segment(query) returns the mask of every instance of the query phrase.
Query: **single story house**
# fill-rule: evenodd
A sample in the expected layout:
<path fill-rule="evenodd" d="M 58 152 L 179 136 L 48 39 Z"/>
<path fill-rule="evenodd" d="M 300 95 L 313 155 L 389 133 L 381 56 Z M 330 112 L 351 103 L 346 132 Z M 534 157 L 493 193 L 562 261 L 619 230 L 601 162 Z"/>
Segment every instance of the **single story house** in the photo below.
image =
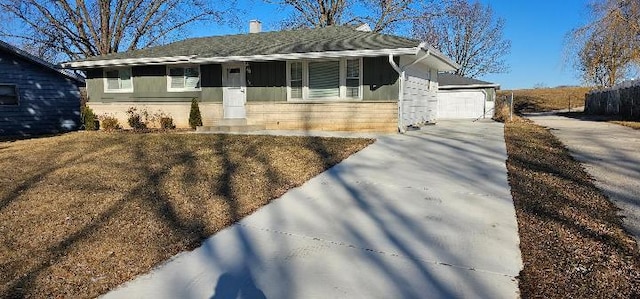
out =
<path fill-rule="evenodd" d="M 494 109 L 496 93 L 500 86 L 496 84 L 475 79 L 464 77 L 449 73 L 441 73 L 439 77 L 438 106 L 438 119 L 467 119 L 490 118 L 494 115 Z"/>
<path fill-rule="evenodd" d="M 323 28 L 260 32 L 260 22 L 252 21 L 249 34 L 192 38 L 170 44 L 121 53 L 116 53 L 64 63 L 64 67 L 85 70 L 87 78 L 88 105 L 98 114 L 108 114 L 118 117 L 126 125 L 126 109 L 134 106 L 152 113 L 159 111 L 172 115 L 177 126 L 187 127 L 191 98 L 198 98 L 204 125 L 209 126 L 226 123 L 256 125 L 269 129 L 361 131 L 381 131 L 394 132 L 415 124 L 432 121 L 436 118 L 438 81 L 438 72 L 454 70 L 459 66 L 431 46 L 419 41 L 402 37 L 371 32 L 368 26 L 331 26 Z"/>
<path fill-rule="evenodd" d="M 84 85 L 84 79 L 75 75 L 66 70 L 62 70 L 47 62 L 5 42 L 0 41 L 0 136 L 28 136 L 68 131 L 76 129 L 80 126 L 80 96 L 79 87 Z"/>

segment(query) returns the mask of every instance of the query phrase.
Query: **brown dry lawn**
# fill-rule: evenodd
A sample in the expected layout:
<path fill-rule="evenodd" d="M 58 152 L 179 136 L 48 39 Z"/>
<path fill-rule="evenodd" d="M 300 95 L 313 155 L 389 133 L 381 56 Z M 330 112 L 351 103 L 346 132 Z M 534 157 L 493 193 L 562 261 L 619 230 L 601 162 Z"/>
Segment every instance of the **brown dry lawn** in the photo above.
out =
<path fill-rule="evenodd" d="M 582 112 L 572 112 L 570 113 L 565 112 L 557 114 L 567 117 L 581 119 L 590 121 L 607 122 L 628 127 L 633 129 L 640 130 L 640 121 L 621 118 L 621 117 L 613 115 L 588 115 Z"/>
<path fill-rule="evenodd" d="M 179 252 L 197 247 L 203 239 L 249 214 L 291 188 L 300 185 L 312 177 L 370 144 L 373 140 L 359 139 L 218 135 L 169 134 L 139 134 L 92 132 L 78 132 L 55 137 L 0 143 L 0 291 L 0 297 L 95 297 L 140 274 Z"/>
<path fill-rule="evenodd" d="M 522 298 L 640 298 L 640 255 L 636 242 L 624 231 L 616 208 L 594 185 L 592 180 L 579 163 L 573 159 L 563 145 L 546 129 L 521 119 L 505 125 L 505 136 L 508 153 L 507 168 L 519 226 L 520 244 L 524 266 L 518 278 Z"/>
<path fill-rule="evenodd" d="M 584 106 L 585 94 L 590 91 L 591 87 L 558 87 L 554 88 L 527 89 L 515 90 L 508 90 L 498 91 L 498 96 L 509 96 L 513 91 L 514 97 L 514 111 L 519 113 L 536 112 L 545 112 L 554 110 L 567 109 L 570 103 L 572 108 L 580 107 Z M 605 121 L 629 127 L 635 129 L 640 129 L 640 121 L 636 120 L 623 119 L 617 116 L 597 115 L 599 116 L 587 116 L 581 113 L 564 113 L 565 116 L 574 117 L 581 117 L 585 116 L 600 121 Z"/>
<path fill-rule="evenodd" d="M 623 121 L 615 120 L 609 122 L 632 128 L 638 130 L 640 130 L 640 121 Z"/>
<path fill-rule="evenodd" d="M 584 106 L 585 94 L 592 88 L 586 87 L 557 87 L 555 88 L 523 89 L 519 90 L 506 90 L 498 91 L 498 96 L 509 95 L 513 92 L 514 94 L 514 110 L 521 112 L 542 112 L 569 108 L 570 103 L 572 108 L 580 107 Z"/>

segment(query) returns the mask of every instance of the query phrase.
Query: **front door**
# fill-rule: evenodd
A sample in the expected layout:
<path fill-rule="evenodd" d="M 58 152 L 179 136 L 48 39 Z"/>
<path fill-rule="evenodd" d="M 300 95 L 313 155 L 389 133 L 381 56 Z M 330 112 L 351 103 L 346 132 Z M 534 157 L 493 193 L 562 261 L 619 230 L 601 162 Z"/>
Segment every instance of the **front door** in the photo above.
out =
<path fill-rule="evenodd" d="M 242 64 L 229 64 L 223 66 L 223 103 L 224 117 L 225 119 L 234 118 L 246 118 L 246 111 L 245 107 L 246 99 L 245 66 Z"/>

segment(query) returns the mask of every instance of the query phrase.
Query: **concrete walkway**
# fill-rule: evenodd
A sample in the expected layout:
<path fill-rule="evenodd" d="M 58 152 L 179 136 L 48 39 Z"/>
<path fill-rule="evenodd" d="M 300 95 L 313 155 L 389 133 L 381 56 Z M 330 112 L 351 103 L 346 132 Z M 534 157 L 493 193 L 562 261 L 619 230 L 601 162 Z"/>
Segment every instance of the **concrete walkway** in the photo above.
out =
<path fill-rule="evenodd" d="M 527 115 L 537 124 L 550 128 L 552 133 L 568 148 L 574 158 L 581 162 L 587 171 L 596 181 L 596 186 L 606 194 L 621 210 L 620 214 L 624 217 L 623 225 L 634 237 L 640 244 L 640 131 L 619 125 L 601 122 L 576 119 L 553 115 Z"/>
<path fill-rule="evenodd" d="M 505 164 L 506 154 L 502 123 L 461 121 L 445 122 L 403 135 L 382 136 L 372 145 L 281 197 L 240 222 L 214 235 L 196 250 L 178 255 L 164 265 L 108 294 L 104 298 L 426 298 L 518 298 L 518 289 L 516 277 L 522 267 L 514 208 L 509 189 Z"/>

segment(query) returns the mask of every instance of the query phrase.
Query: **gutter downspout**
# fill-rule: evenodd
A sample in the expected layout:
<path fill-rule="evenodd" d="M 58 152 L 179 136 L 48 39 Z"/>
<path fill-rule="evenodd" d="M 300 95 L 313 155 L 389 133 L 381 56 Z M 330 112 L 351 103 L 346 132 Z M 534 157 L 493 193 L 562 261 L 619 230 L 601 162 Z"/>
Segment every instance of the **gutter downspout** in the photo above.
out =
<path fill-rule="evenodd" d="M 405 72 L 395 63 L 393 54 L 389 54 L 388 59 L 390 65 L 399 75 L 400 82 L 398 100 L 398 129 L 401 134 L 405 133 L 406 129 L 404 128 L 402 116 L 403 108 L 403 98 L 404 88 Z"/>
<path fill-rule="evenodd" d="M 401 134 L 405 133 L 406 129 L 403 122 L 403 104 L 404 96 L 405 74 L 405 69 L 425 59 L 430 55 L 430 52 L 427 48 L 425 55 L 416 60 L 409 64 L 401 67 L 395 63 L 393 54 L 389 54 L 388 59 L 391 66 L 399 75 L 400 81 L 400 85 L 398 99 L 398 129 Z M 424 49 L 422 45 L 419 49 Z"/>

